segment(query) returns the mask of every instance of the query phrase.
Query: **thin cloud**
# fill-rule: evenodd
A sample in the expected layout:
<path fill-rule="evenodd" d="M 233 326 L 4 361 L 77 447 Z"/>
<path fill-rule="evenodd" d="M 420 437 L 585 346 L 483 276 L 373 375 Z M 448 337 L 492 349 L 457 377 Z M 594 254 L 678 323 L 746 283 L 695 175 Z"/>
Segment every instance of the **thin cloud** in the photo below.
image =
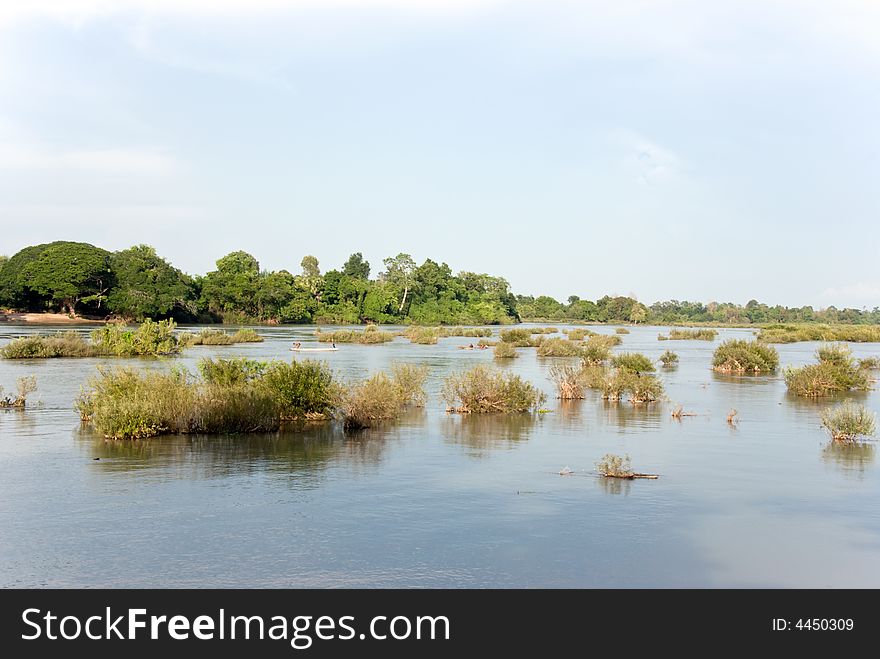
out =
<path fill-rule="evenodd" d="M 119 148 L 55 151 L 51 151 L 24 145 L 0 144 L 0 168 L 18 170 L 58 170 L 116 174 L 171 175 L 179 172 L 181 168 L 178 161 L 166 154 L 155 151 Z"/>

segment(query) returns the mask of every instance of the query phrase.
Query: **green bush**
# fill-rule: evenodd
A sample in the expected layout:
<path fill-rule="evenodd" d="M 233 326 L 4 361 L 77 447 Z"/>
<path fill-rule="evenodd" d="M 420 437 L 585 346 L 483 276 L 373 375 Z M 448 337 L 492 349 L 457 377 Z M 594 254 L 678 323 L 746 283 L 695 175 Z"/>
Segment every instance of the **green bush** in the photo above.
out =
<path fill-rule="evenodd" d="M 623 335 L 630 334 L 630 330 L 626 328 L 622 327 L 618 327 L 616 328 L 615 329 L 615 333 L 618 334 Z"/>
<path fill-rule="evenodd" d="M 631 466 L 631 458 L 627 455 L 622 457 L 614 454 L 606 454 L 600 461 L 596 463 L 596 469 L 599 474 L 606 477 L 627 478 L 631 478 L 634 473 Z"/>
<path fill-rule="evenodd" d="M 724 373 L 772 373 L 778 367 L 779 361 L 778 353 L 773 347 L 765 345 L 759 342 L 752 342 L 736 339 L 731 339 L 723 343 L 715 350 L 713 358 L 713 370 Z"/>
<path fill-rule="evenodd" d="M 545 327 L 541 328 L 532 328 L 530 331 L 531 334 L 549 334 L 558 333 L 558 328 L 554 327 Z"/>
<path fill-rule="evenodd" d="M 541 357 L 563 357 L 580 356 L 582 353 L 582 346 L 580 343 L 558 337 L 555 337 L 544 340 L 537 348 L 537 355 Z"/>
<path fill-rule="evenodd" d="M 859 436 L 869 437 L 874 435 L 876 423 L 875 414 L 862 405 L 848 401 L 834 407 L 824 410 L 821 416 L 821 421 L 824 427 L 830 432 L 833 439 L 839 441 L 855 441 Z"/>
<path fill-rule="evenodd" d="M 604 371 L 601 383 L 602 395 L 603 400 L 616 401 L 622 400 L 628 393 L 631 403 L 646 403 L 658 400 L 663 395 L 663 386 L 659 379 L 652 375 L 641 375 L 626 368 L 618 368 Z"/>
<path fill-rule="evenodd" d="M 880 357 L 866 357 L 858 360 L 858 367 L 863 370 L 880 370 Z"/>
<path fill-rule="evenodd" d="M 374 324 L 366 327 L 364 331 L 348 330 L 339 330 L 328 332 L 318 330 L 314 333 L 319 342 L 371 344 L 379 344 L 394 341 L 394 333 L 379 330 Z"/>
<path fill-rule="evenodd" d="M 200 361 L 201 379 L 193 379 L 185 370 L 176 368 L 168 372 L 149 370 L 142 372 L 127 368 L 102 369 L 77 400 L 76 407 L 82 418 L 106 437 L 117 439 L 139 439 L 167 433 L 247 433 L 276 431 L 285 420 L 325 418 L 335 409 L 338 392 L 327 366 L 313 362 L 255 362 L 243 359 L 229 360 L 218 359 Z"/>
<path fill-rule="evenodd" d="M 503 341 L 496 344 L 494 348 L 494 357 L 500 359 L 517 358 L 519 355 L 515 346 L 513 343 Z"/>
<path fill-rule="evenodd" d="M 695 340 L 714 341 L 718 333 L 716 329 L 671 329 L 667 335 L 660 340 Z"/>
<path fill-rule="evenodd" d="M 571 341 L 578 341 L 583 340 L 586 336 L 590 336 L 595 335 L 595 333 L 583 328 L 575 328 L 577 329 L 563 330 L 563 331 Z"/>
<path fill-rule="evenodd" d="M 604 337 L 600 335 L 593 335 L 581 345 L 581 354 L 583 359 L 586 363 L 599 364 L 603 363 L 610 359 L 611 355 L 611 349 Z"/>
<path fill-rule="evenodd" d="M 664 367 L 669 368 L 673 367 L 677 365 L 679 361 L 679 356 L 674 352 L 666 349 L 659 359 L 661 363 Z"/>
<path fill-rule="evenodd" d="M 396 419 L 408 405 L 423 405 L 425 400 L 423 387 L 427 374 L 427 368 L 408 365 L 394 365 L 390 376 L 380 372 L 361 382 L 350 386 L 342 396 L 342 409 L 345 429 L 351 431 L 369 427 L 379 421 Z"/>
<path fill-rule="evenodd" d="M 233 334 L 233 343 L 254 343 L 263 342 L 265 339 L 254 330 L 249 328 L 239 330 Z"/>
<path fill-rule="evenodd" d="M 546 399 L 546 395 L 538 389 L 515 374 L 493 370 L 481 364 L 468 371 L 448 376 L 444 382 L 442 396 L 449 406 L 449 410 L 462 413 L 519 413 L 537 410 Z"/>
<path fill-rule="evenodd" d="M 779 325 L 763 328 L 759 333 L 757 338 L 761 341 L 769 343 L 787 343 L 809 341 L 819 341 L 828 342 L 835 341 L 858 342 L 880 342 L 880 325 L 824 325 L 812 324 L 810 325 Z"/>
<path fill-rule="evenodd" d="M 440 335 L 439 328 L 424 327 L 412 326 L 406 330 L 405 335 L 409 338 L 412 343 L 426 345 L 430 345 L 437 344 Z"/>
<path fill-rule="evenodd" d="M 68 331 L 51 336 L 31 336 L 18 338 L 11 341 L 0 350 L 0 357 L 7 359 L 22 359 L 72 357 L 92 357 L 99 356 L 97 349 L 79 334 L 73 331 Z"/>
<path fill-rule="evenodd" d="M 654 372 L 655 368 L 651 360 L 641 353 L 621 353 L 613 356 L 611 361 L 613 366 L 622 369 L 626 369 L 635 373 L 647 373 Z"/>
<path fill-rule="evenodd" d="M 796 368 L 790 367 L 785 370 L 784 376 L 789 392 L 795 395 L 805 397 L 823 397 L 839 392 L 870 389 L 871 380 L 866 369 L 861 369 L 852 357 L 848 348 L 844 346 L 821 346 L 816 353 L 818 363 Z"/>
<path fill-rule="evenodd" d="M 521 328 L 512 328 L 508 329 L 500 330 L 500 338 L 502 342 L 511 343 L 518 347 L 528 347 L 531 343 L 531 335 L 528 329 Z"/>

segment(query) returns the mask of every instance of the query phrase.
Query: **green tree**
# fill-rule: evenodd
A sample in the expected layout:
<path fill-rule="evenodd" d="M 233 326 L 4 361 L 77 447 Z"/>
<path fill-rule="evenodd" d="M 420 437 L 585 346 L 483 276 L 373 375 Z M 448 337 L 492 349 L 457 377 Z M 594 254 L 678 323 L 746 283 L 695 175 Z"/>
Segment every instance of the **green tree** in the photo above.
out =
<path fill-rule="evenodd" d="M 234 312 L 254 316 L 258 311 L 257 291 L 260 283 L 259 262 L 251 255 L 242 251 L 236 251 L 223 257 L 216 262 L 217 270 L 207 273 L 201 283 L 201 294 L 203 302 L 212 313 Z"/>
<path fill-rule="evenodd" d="M 351 255 L 345 263 L 341 273 L 354 279 L 368 280 L 370 272 L 370 264 L 363 257 L 362 253 L 358 252 Z"/>
<path fill-rule="evenodd" d="M 416 269 L 416 264 L 409 254 L 401 253 L 394 257 L 390 257 L 382 260 L 386 270 L 382 275 L 383 279 L 403 290 L 397 313 L 402 313 L 406 304 L 407 298 L 411 288 L 413 275 Z"/>
<path fill-rule="evenodd" d="M 110 267 L 110 253 L 87 243 L 60 241 L 26 248 L 11 258 L 3 267 L 0 285 L 6 297 L 11 298 L 14 304 L 34 305 L 43 308 L 60 308 L 75 316 L 79 306 L 89 306 L 100 309 L 114 281 Z"/>
<path fill-rule="evenodd" d="M 191 316 L 195 314 L 193 282 L 189 277 L 157 255 L 153 246 L 139 245 L 114 253 L 109 261 L 117 284 L 108 295 L 107 306 L 114 313 L 140 321 L 149 318 L 155 319 L 172 316 L 176 312 Z"/>

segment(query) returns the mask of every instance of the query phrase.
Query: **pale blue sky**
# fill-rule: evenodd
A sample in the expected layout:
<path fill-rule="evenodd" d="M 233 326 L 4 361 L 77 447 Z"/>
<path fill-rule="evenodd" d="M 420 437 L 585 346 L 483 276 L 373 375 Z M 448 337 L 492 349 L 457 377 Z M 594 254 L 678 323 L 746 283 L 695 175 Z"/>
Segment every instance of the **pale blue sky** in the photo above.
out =
<path fill-rule="evenodd" d="M 448 262 L 452 268 L 506 276 L 516 292 L 594 298 L 607 293 L 634 294 L 646 303 L 668 298 L 868 307 L 880 305 L 880 120 L 880 3 L 851 1 L 657 2 L 402 0 L 116 0 L 33 1 L 0 4 L 0 254 L 54 239 L 85 240 L 114 250 L 145 241 L 187 272 L 205 272 L 225 253 L 239 248 L 252 252 L 265 268 L 297 271 L 303 254 L 315 254 L 326 271 L 361 250 L 378 272 L 383 257 L 403 251 Z"/>

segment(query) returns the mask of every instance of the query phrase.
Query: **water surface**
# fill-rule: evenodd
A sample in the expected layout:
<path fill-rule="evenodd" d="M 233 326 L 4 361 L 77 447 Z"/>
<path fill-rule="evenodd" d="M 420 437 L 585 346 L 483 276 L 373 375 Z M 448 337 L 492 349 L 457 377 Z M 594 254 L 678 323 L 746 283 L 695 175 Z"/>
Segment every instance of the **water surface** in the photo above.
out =
<path fill-rule="evenodd" d="M 320 354 L 343 379 L 359 378 L 399 360 L 429 366 L 428 407 L 409 413 L 398 423 L 347 438 L 335 423 L 301 433 L 251 436 L 177 436 L 125 442 L 108 441 L 81 428 L 72 402 L 99 364 L 126 364 L 147 368 L 194 367 L 201 355 L 289 359 L 291 341 L 314 342 L 313 327 L 255 328 L 268 339 L 263 344 L 192 348 L 176 359 L 0 360 L 0 383 L 10 389 L 18 376 L 36 374 L 39 390 L 27 411 L 0 411 L 0 587 L 360 587 L 704 587 L 727 586 L 816 587 L 880 587 L 880 480 L 874 447 L 831 446 L 817 419 L 825 403 L 790 399 L 780 376 L 734 377 L 716 375 L 708 368 L 715 345 L 728 337 L 751 338 L 749 329 L 723 329 L 716 341 L 657 341 L 658 327 L 633 327 L 618 350 L 641 351 L 656 359 L 667 348 L 680 353 L 679 368 L 661 371 L 670 401 L 648 406 L 604 403 L 592 395 L 585 401 L 556 401 L 546 372 L 559 358 L 538 359 L 533 349 L 522 349 L 520 359 L 494 364 L 491 351 L 457 349 L 475 339 L 445 338 L 436 346 L 411 345 L 405 338 L 377 346 L 343 345 L 339 352 Z M 548 391 L 550 413 L 533 416 L 447 416 L 438 395 L 443 375 L 485 362 L 518 373 Z M 630 455 L 636 470 L 661 474 L 657 481 L 613 482 L 593 475 L 593 464 L 607 452 Z M 816 343 L 778 345 L 783 366 L 810 362 Z M 45 328 L 0 326 L 0 343 L 22 334 L 47 332 Z M 675 421 L 669 414 L 675 403 L 698 415 Z M 853 345 L 858 356 L 880 353 L 880 344 Z M 853 396 L 878 412 L 880 394 Z M 725 422 L 731 408 L 738 411 L 735 428 Z M 566 478 L 557 474 L 566 465 L 578 473 Z"/>

